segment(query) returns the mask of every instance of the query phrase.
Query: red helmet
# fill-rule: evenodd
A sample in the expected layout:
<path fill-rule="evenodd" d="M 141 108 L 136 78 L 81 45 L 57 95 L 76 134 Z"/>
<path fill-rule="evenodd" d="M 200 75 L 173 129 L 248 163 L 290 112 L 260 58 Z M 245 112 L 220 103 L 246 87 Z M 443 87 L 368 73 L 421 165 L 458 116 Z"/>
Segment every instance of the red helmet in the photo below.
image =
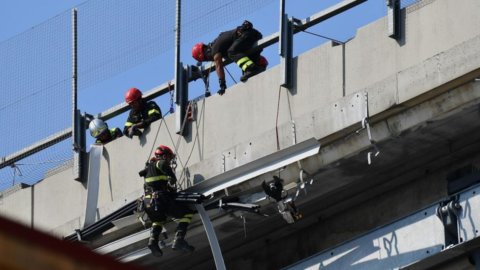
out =
<path fill-rule="evenodd" d="M 192 57 L 198 61 L 201 62 L 205 60 L 204 52 L 203 51 L 204 43 L 200 42 L 200 43 L 195 44 L 193 48 L 192 49 Z"/>
<path fill-rule="evenodd" d="M 126 103 L 130 104 L 130 103 L 141 99 L 142 97 L 142 93 L 139 89 L 135 88 L 131 88 L 126 92 L 125 97 L 125 99 Z"/>
<path fill-rule="evenodd" d="M 256 64 L 261 67 L 265 67 L 265 69 L 268 65 L 268 60 L 263 56 L 261 54 Z"/>
<path fill-rule="evenodd" d="M 164 145 L 161 145 L 157 147 L 155 151 L 155 157 L 158 158 L 168 159 L 172 159 L 176 156 L 175 155 L 172 150 L 168 147 Z"/>

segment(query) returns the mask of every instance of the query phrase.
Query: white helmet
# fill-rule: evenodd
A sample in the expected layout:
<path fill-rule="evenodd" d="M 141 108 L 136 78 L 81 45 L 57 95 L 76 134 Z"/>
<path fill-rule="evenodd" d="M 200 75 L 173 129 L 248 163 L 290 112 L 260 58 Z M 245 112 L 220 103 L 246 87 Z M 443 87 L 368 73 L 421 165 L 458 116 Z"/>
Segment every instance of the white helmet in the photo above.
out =
<path fill-rule="evenodd" d="M 97 138 L 101 134 L 107 130 L 108 130 L 108 127 L 106 123 L 100 119 L 94 119 L 89 123 L 89 127 L 90 133 L 92 137 Z"/>

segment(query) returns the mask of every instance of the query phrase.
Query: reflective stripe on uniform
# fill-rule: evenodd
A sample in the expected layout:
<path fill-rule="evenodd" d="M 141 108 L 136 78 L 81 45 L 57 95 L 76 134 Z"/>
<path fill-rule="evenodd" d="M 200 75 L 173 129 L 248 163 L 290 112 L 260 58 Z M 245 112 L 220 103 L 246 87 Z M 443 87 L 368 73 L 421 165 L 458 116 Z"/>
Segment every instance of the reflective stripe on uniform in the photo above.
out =
<path fill-rule="evenodd" d="M 248 56 L 244 56 L 246 57 L 243 57 L 236 62 L 237 64 L 237 65 L 241 66 L 243 64 L 248 61 L 251 61 L 249 57 Z"/>
<path fill-rule="evenodd" d="M 167 181 L 169 180 L 169 177 L 164 175 L 159 176 L 149 177 L 145 178 L 145 182 L 149 183 L 151 182 L 158 181 L 162 180 Z"/>
<path fill-rule="evenodd" d="M 240 59 L 236 62 L 239 67 L 244 71 L 251 65 L 253 64 L 253 61 L 247 56 L 244 57 Z"/>
<path fill-rule="evenodd" d="M 186 223 L 190 223 L 193 216 L 193 214 L 185 214 L 184 217 L 178 220 L 179 223 L 183 222 Z"/>
<path fill-rule="evenodd" d="M 134 124 L 131 122 L 126 122 L 125 125 L 126 127 L 130 127 Z"/>
<path fill-rule="evenodd" d="M 155 113 L 160 114 L 160 112 L 159 111 L 155 109 L 152 109 L 148 111 L 148 115 L 150 116 L 150 115 Z"/>
<path fill-rule="evenodd" d="M 162 227 L 163 226 L 163 222 L 153 222 L 152 225 L 152 227 Z"/>

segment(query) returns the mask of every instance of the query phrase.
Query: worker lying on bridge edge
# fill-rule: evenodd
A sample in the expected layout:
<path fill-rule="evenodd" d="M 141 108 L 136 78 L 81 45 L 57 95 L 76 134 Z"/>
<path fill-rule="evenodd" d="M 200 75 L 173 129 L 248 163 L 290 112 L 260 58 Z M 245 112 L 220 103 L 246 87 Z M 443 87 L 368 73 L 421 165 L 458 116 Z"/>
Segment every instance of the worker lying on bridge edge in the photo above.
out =
<path fill-rule="evenodd" d="M 96 139 L 95 143 L 98 144 L 105 144 L 115 139 L 123 136 L 122 131 L 118 128 L 110 128 L 109 130 L 107 123 L 100 119 L 93 119 L 89 124 L 90 135 Z"/>
<path fill-rule="evenodd" d="M 176 218 L 178 222 L 175 236 L 172 245 L 173 250 L 193 251 L 194 247 L 190 246 L 184 238 L 186 234 L 188 226 L 193 216 L 194 211 L 184 204 L 175 201 L 177 180 L 172 167 L 175 166 L 175 155 L 168 146 L 160 145 L 156 150 L 154 155 L 143 170 L 139 172 L 139 176 L 144 177 L 144 201 L 145 211 L 152 223 L 151 232 L 148 244 L 149 248 L 154 256 L 160 256 L 163 254 L 158 244 L 162 227 L 167 220 L 167 216 Z"/>
<path fill-rule="evenodd" d="M 132 88 L 127 91 L 125 95 L 125 99 L 126 103 L 130 105 L 131 109 L 123 130 L 123 134 L 130 138 L 134 136 L 141 136 L 143 132 L 139 129 L 144 129 L 148 127 L 150 123 L 162 118 L 162 114 L 160 109 L 158 105 L 153 101 L 147 101 L 142 98 L 142 92 L 136 88 Z"/>
<path fill-rule="evenodd" d="M 235 62 L 241 69 L 243 74 L 240 79 L 244 83 L 251 77 L 265 70 L 268 62 L 264 57 L 260 55 L 261 50 L 258 50 L 252 53 L 247 54 L 253 47 L 256 42 L 262 38 L 262 34 L 258 30 L 254 29 L 252 23 L 248 21 L 244 21 L 242 25 L 232 30 L 223 32 L 212 42 L 207 45 L 201 42 L 196 44 L 192 49 L 192 57 L 200 62 L 207 61 L 214 61 L 217 75 L 219 79 L 220 89 L 218 92 L 221 96 L 225 93 L 226 85 L 223 62 L 223 58 L 228 58 Z"/>

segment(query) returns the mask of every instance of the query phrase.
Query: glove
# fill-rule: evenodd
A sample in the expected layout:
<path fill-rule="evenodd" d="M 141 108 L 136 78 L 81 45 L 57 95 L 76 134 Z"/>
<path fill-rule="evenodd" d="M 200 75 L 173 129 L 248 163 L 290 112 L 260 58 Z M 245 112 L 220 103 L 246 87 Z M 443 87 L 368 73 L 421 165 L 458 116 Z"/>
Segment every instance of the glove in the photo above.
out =
<path fill-rule="evenodd" d="M 127 137 L 132 138 L 134 136 L 141 136 L 142 134 L 142 132 L 138 129 L 136 125 L 134 125 L 128 129 Z"/>
<path fill-rule="evenodd" d="M 226 88 L 227 88 L 225 79 L 219 79 L 220 90 L 217 92 L 221 95 L 223 95 L 225 92 Z"/>

